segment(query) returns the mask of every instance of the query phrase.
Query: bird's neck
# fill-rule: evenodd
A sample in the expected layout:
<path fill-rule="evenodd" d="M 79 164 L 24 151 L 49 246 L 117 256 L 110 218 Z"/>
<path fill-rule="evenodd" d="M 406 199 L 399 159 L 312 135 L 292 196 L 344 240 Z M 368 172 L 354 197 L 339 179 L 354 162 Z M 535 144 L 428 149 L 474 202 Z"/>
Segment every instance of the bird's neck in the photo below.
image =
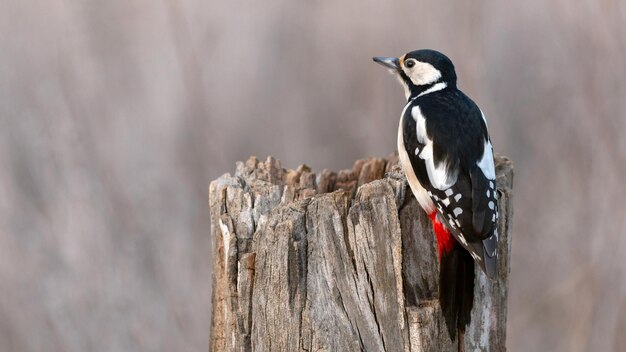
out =
<path fill-rule="evenodd" d="M 445 89 L 454 88 L 449 86 L 446 82 L 441 80 L 425 85 L 414 86 L 411 87 L 411 93 L 408 100 L 416 99 L 415 98 L 436 92 L 440 91 Z"/>

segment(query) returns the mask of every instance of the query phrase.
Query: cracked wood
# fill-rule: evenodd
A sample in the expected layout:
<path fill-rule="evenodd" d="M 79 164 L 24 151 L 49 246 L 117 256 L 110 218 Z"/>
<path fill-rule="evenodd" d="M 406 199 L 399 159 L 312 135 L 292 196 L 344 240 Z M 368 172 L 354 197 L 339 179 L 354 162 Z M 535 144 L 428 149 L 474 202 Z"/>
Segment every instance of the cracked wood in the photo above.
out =
<path fill-rule="evenodd" d="M 501 236 L 498 280 L 490 281 L 477 269 L 475 301 L 471 322 L 462 341 L 451 341 L 445 328 L 438 301 L 438 264 L 435 240 L 427 218 L 408 189 L 395 154 L 386 159 L 376 158 L 358 160 L 352 169 L 336 172 L 325 170 L 316 175 L 304 164 L 295 170 L 286 170 L 272 157 L 262 162 L 253 157 L 245 162 L 238 162 L 234 176 L 227 174 L 212 182 L 209 189 L 213 251 L 211 351 L 473 351 L 478 350 L 505 351 L 507 286 L 509 269 L 512 174 L 512 163 L 504 157 L 496 157 L 500 205 L 499 232 Z"/>

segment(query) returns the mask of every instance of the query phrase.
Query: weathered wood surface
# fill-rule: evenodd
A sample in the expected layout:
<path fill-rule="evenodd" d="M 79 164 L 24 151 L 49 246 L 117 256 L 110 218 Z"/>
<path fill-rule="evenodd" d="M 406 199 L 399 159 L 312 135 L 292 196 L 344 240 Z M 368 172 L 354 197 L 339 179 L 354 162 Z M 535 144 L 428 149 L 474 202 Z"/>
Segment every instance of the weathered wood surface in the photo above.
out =
<path fill-rule="evenodd" d="M 352 170 L 343 170 L 337 173 L 326 170 L 315 176 L 306 165 L 294 170 L 284 170 L 276 159 L 269 158 L 263 163 L 252 157 L 244 163 L 238 162 L 234 177 L 227 174 L 212 182 L 209 191 L 213 248 L 211 351 L 505 351 L 507 285 L 509 271 L 512 171 L 510 160 L 496 157 L 497 182 L 500 193 L 500 255 L 498 280 L 490 281 L 478 268 L 472 321 L 460 343 L 450 340 L 438 303 L 438 263 L 435 238 L 427 218 L 410 192 L 394 155 L 387 159 L 374 158 L 357 161 Z"/>

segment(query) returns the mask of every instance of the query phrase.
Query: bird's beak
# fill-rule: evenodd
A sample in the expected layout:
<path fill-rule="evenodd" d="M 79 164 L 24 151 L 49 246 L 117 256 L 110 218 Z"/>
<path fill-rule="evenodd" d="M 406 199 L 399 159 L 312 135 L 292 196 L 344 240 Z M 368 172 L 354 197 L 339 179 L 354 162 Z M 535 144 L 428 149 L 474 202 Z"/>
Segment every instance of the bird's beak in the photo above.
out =
<path fill-rule="evenodd" d="M 395 70 L 400 70 L 400 61 L 398 58 L 380 57 L 375 57 L 374 56 L 373 61 L 378 63 L 388 68 Z"/>

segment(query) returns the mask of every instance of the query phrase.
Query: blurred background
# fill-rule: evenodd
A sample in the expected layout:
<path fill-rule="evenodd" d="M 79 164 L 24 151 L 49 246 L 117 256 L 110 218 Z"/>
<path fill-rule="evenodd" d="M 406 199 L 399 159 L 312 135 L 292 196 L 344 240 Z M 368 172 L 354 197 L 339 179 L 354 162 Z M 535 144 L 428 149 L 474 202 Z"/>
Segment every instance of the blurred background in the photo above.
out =
<path fill-rule="evenodd" d="M 0 1 L 0 351 L 206 351 L 208 344 L 210 304 L 210 245 L 207 191 L 210 180 L 234 169 L 234 163 L 251 155 L 275 156 L 291 169 L 305 162 L 316 170 L 350 168 L 355 158 L 385 156 L 395 149 L 397 124 L 404 100 L 401 88 L 371 57 L 399 55 L 419 47 L 442 50 L 455 62 L 461 88 L 481 106 L 486 115 L 495 149 L 515 162 L 513 249 L 509 305 L 508 346 L 511 351 L 623 351 L 626 341 L 626 138 L 626 2 L 618 0 L 544 1 L 502 2 L 493 0 L 442 2 L 418 1 L 245 1 L 80 1 Z"/>

